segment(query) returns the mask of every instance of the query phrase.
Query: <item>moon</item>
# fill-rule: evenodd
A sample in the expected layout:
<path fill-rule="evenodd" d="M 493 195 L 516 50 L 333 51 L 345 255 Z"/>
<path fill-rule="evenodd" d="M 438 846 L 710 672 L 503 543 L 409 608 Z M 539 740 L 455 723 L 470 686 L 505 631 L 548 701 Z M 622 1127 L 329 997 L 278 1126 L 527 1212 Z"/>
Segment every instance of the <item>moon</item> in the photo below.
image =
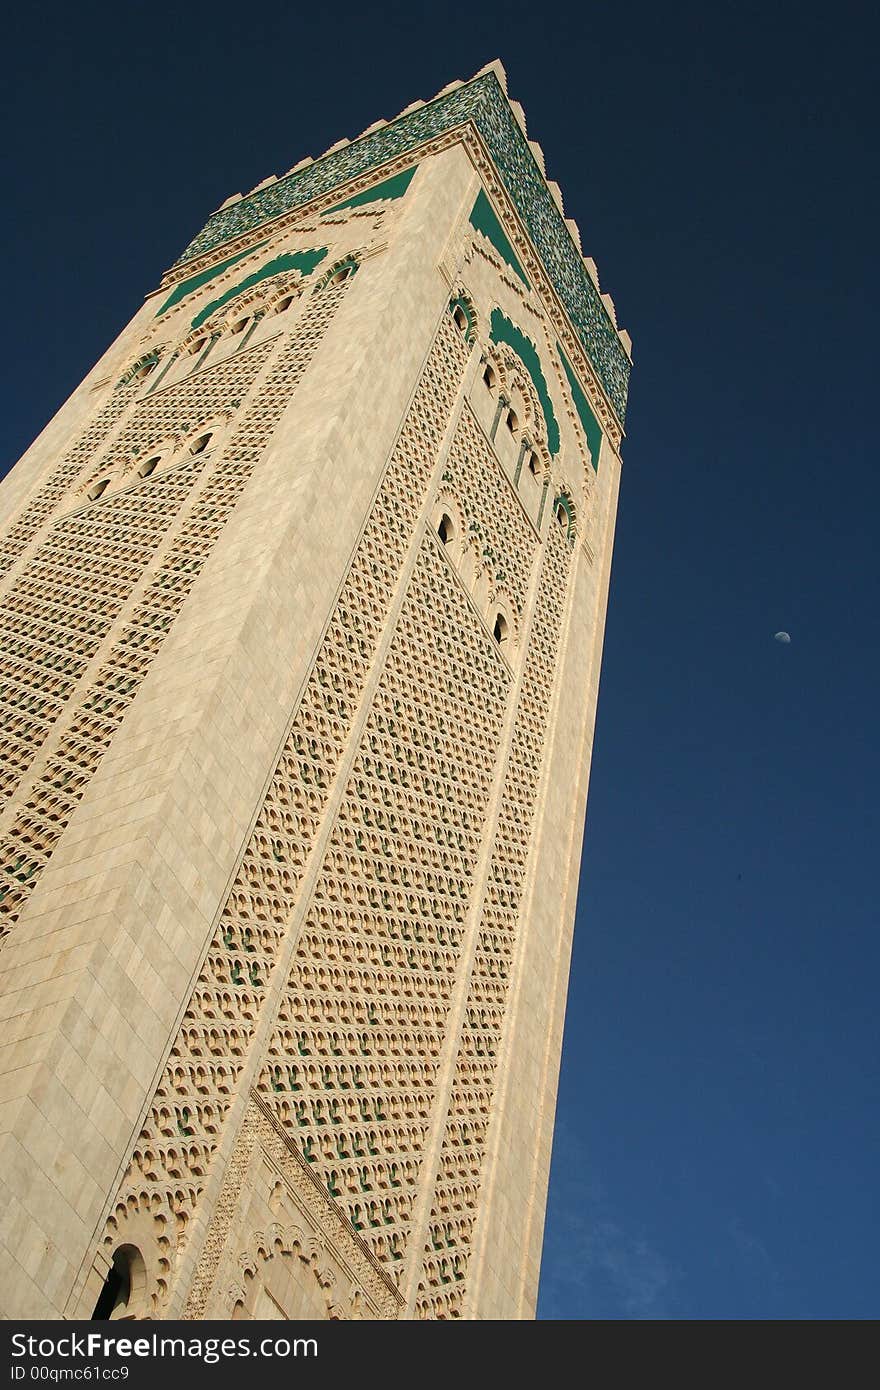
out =
<path fill-rule="evenodd" d="M 782 630 L 774 633 L 774 640 L 779 643 L 787 645 L 791 643 L 791 639 L 790 634 L 786 631 Z"/>

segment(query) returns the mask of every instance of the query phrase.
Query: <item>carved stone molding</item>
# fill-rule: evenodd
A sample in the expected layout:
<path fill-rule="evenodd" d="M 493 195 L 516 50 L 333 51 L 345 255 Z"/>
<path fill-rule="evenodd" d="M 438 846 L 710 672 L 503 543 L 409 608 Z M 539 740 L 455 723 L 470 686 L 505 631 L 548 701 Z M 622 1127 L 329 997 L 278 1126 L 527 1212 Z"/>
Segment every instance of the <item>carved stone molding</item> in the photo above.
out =
<path fill-rule="evenodd" d="M 310 1266 L 318 1289 L 323 1291 L 328 1317 L 396 1319 L 403 1304 L 401 1294 L 336 1204 L 312 1174 L 306 1161 L 255 1090 L 251 1096 L 207 1235 L 183 1317 L 196 1320 L 208 1315 L 226 1317 L 246 1298 L 248 1281 L 259 1274 L 260 1264 L 277 1256 L 296 1256 Z M 246 1233 L 242 1241 L 241 1224 L 247 1222 L 246 1205 L 256 1187 L 261 1165 L 268 1169 L 274 1182 L 269 1206 L 285 1218 Z"/>
<path fill-rule="evenodd" d="M 481 137 L 492 163 L 496 195 L 503 189 L 522 221 L 534 248 L 524 247 L 527 270 L 540 264 L 565 309 L 620 421 L 624 419 L 630 362 L 605 304 L 587 269 L 562 212 L 494 72 L 489 72 L 262 188 L 214 213 L 177 262 L 180 267 L 260 226 L 381 168 L 387 177 L 389 161 L 407 162 L 406 156 L 462 125 L 472 125 Z"/>

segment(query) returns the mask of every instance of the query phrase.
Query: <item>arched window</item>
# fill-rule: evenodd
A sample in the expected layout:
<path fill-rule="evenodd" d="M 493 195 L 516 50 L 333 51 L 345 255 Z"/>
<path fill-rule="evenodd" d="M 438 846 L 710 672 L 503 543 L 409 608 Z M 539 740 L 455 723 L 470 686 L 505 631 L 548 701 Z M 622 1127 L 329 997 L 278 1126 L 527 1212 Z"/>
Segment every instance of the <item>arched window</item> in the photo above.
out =
<path fill-rule="evenodd" d="M 568 541 L 572 540 L 574 536 L 574 512 L 570 499 L 563 492 L 555 500 L 553 506 L 553 514 L 558 524 L 565 529 Z"/>
<path fill-rule="evenodd" d="M 197 438 L 190 447 L 189 451 L 191 455 L 197 455 L 203 452 L 211 442 L 212 436 L 212 432 L 207 432 Z"/>
<path fill-rule="evenodd" d="M 497 382 L 497 375 L 491 364 L 486 363 L 484 369 L 482 378 L 485 385 L 490 391 L 495 389 Z"/>
<path fill-rule="evenodd" d="M 497 643 L 502 646 L 508 641 L 509 633 L 509 627 L 506 619 L 502 613 L 498 612 L 495 617 L 493 628 L 493 635 Z"/>
<path fill-rule="evenodd" d="M 286 311 L 294 302 L 296 296 L 291 294 L 284 297 L 273 306 L 272 314 L 280 314 Z"/>
<path fill-rule="evenodd" d="M 132 1292 L 143 1287 L 145 1280 L 145 1265 L 140 1251 L 134 1245 L 123 1245 L 114 1252 L 112 1262 L 90 1320 L 109 1320 L 124 1317 L 132 1302 Z"/>
<path fill-rule="evenodd" d="M 206 346 L 209 340 L 208 335 L 204 335 L 196 339 L 189 345 L 188 350 L 189 355 L 194 356 L 198 356 Z"/>
<path fill-rule="evenodd" d="M 141 478 L 147 478 L 153 474 L 161 461 L 159 454 L 146 459 L 137 470 L 137 476 Z"/>
<path fill-rule="evenodd" d="M 329 269 L 318 282 L 311 293 L 318 295 L 327 288 L 344 284 L 352 278 L 359 268 L 359 263 L 354 253 Z"/>
<path fill-rule="evenodd" d="M 538 457 L 534 451 L 530 451 L 528 455 L 527 462 L 528 469 L 531 475 L 537 479 L 539 475 L 539 466 L 540 468 Z"/>
<path fill-rule="evenodd" d="M 449 301 L 448 308 L 457 329 L 469 344 L 472 340 L 476 324 L 473 307 L 462 293 Z"/>
<path fill-rule="evenodd" d="M 229 331 L 231 335 L 241 335 L 246 329 L 250 321 L 250 316 L 246 316 L 237 321 L 230 327 Z"/>
<path fill-rule="evenodd" d="M 108 487 L 111 479 L 105 478 L 92 485 L 87 494 L 88 500 L 96 500 L 101 497 Z"/>
<path fill-rule="evenodd" d="M 152 374 L 156 367 L 160 356 L 161 349 L 155 349 L 146 354 L 133 363 L 117 382 L 117 386 L 123 386 L 135 381 L 140 381 Z"/>
<path fill-rule="evenodd" d="M 452 520 L 448 514 L 444 513 L 442 516 L 438 525 L 438 536 L 445 547 L 454 539 L 455 529 Z"/>
<path fill-rule="evenodd" d="M 515 435 L 519 427 L 519 420 L 514 410 L 510 408 L 507 413 L 506 418 L 506 424 L 509 431 L 512 435 Z"/>

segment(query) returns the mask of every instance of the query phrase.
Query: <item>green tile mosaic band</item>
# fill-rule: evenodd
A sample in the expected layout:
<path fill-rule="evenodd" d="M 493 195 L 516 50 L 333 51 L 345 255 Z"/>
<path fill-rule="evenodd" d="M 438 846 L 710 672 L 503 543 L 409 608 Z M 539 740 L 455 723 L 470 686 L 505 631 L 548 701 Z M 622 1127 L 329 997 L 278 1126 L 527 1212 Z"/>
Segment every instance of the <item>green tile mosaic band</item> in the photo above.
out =
<path fill-rule="evenodd" d="M 607 395 L 620 420 L 624 421 L 630 364 L 615 329 L 494 72 L 489 72 L 236 202 L 215 212 L 176 263 L 179 267 L 272 219 L 307 203 L 466 122 L 472 122 L 480 134 Z"/>

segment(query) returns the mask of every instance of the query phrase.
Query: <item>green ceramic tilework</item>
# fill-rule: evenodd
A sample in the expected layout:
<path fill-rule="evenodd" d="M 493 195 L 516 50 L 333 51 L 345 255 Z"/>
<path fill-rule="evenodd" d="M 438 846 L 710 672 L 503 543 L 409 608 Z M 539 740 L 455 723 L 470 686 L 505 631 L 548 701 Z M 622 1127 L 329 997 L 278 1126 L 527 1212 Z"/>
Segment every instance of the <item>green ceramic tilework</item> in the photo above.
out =
<path fill-rule="evenodd" d="M 558 209 L 494 72 L 490 72 L 266 187 L 213 214 L 177 263 L 183 264 L 267 222 L 415 150 L 425 142 L 470 121 L 477 128 L 589 358 L 621 422 L 624 418 L 630 364 L 616 331 Z"/>
<path fill-rule="evenodd" d="M 266 243 L 263 242 L 210 268 L 178 284 L 169 297 L 157 312 L 157 318 L 210 281 Z"/>
<path fill-rule="evenodd" d="M 328 209 L 326 215 L 351 207 L 356 207 L 382 200 L 396 200 L 403 196 L 406 192 L 418 166 L 414 165 L 411 169 L 405 171 L 339 203 Z"/>
<path fill-rule="evenodd" d="M 560 446 L 560 433 L 552 402 L 536 348 L 533 342 L 497 308 L 492 311 L 490 323 L 490 339 L 495 342 L 505 342 L 518 354 L 530 376 L 537 392 L 545 419 L 548 446 L 552 454 L 557 454 Z"/>
<path fill-rule="evenodd" d="M 508 240 L 485 192 L 481 189 L 470 215 L 471 225 L 488 239 L 504 260 L 515 272 L 527 287 L 531 287 L 513 248 Z"/>
<path fill-rule="evenodd" d="M 593 468 L 597 472 L 603 431 L 590 406 L 587 398 L 560 344 L 557 341 L 556 348 L 571 390 L 573 402 L 587 438 Z"/>
<path fill-rule="evenodd" d="M 472 343 L 476 327 L 474 314 L 471 304 L 464 298 L 459 296 L 452 299 L 449 304 L 449 311 L 454 314 L 456 309 L 460 308 L 465 317 L 467 324 L 466 340 Z"/>
<path fill-rule="evenodd" d="M 326 247 L 306 251 L 282 254 L 268 261 L 243 280 L 232 286 L 219 297 L 206 305 L 192 321 L 192 328 L 197 328 L 223 305 L 263 280 L 280 273 L 292 270 L 298 270 L 306 277 L 328 254 Z"/>

